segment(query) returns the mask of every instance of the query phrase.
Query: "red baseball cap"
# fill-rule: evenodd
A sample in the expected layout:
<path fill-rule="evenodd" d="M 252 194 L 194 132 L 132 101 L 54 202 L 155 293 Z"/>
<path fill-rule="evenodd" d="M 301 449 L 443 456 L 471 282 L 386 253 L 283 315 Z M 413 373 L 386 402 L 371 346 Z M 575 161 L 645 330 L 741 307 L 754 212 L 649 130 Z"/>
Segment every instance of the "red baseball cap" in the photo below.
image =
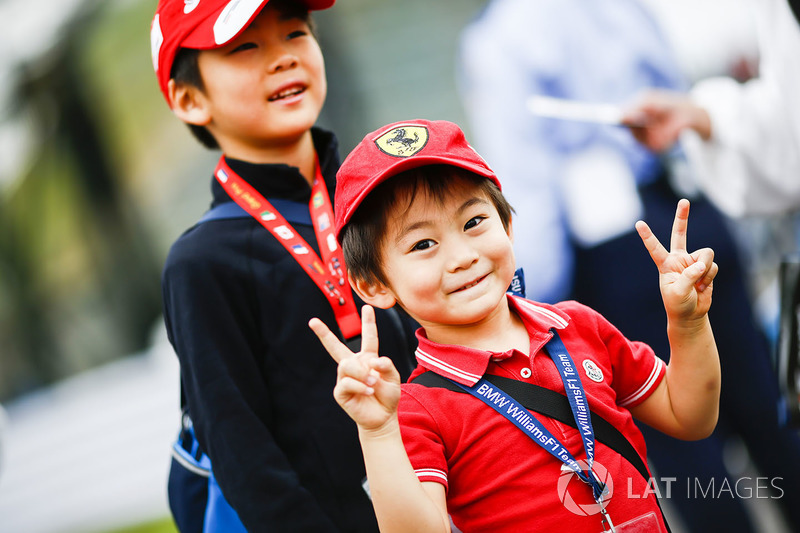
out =
<path fill-rule="evenodd" d="M 151 49 L 153 64 L 161 91 L 169 104 L 169 98 L 167 88 L 174 59 L 180 48 L 201 49 L 213 49 L 223 46 L 238 36 L 260 12 L 269 0 L 160 0 L 151 25 Z M 332 6 L 336 0 L 295 0 L 310 11 L 324 9 Z"/>
<path fill-rule="evenodd" d="M 358 207 L 375 187 L 392 176 L 417 167 L 438 164 L 444 164 L 462 168 L 480 176 L 488 178 L 500 188 L 499 179 L 484 160 L 468 143 L 462 130 L 454 123 L 446 121 L 411 120 L 390 124 L 368 134 L 348 155 L 338 171 L 335 198 L 335 216 L 336 236 L 340 241 L 342 229 L 351 219 Z"/>

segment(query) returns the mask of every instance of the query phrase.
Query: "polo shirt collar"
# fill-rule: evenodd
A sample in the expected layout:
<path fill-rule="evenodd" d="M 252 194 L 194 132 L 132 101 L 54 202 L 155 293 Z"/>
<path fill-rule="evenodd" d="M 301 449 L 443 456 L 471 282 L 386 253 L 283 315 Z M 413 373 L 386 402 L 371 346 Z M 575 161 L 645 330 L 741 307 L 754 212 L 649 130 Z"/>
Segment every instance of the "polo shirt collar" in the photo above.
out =
<path fill-rule="evenodd" d="M 449 345 L 439 344 L 428 339 L 423 329 L 417 330 L 418 347 L 415 355 L 420 365 L 442 376 L 468 386 L 473 386 L 485 373 L 491 359 L 501 355 L 500 353 L 470 348 L 458 345 Z M 564 329 L 571 320 L 567 314 L 551 306 L 547 306 L 508 294 L 509 307 L 520 316 L 528 332 L 531 342 L 530 352 L 531 356 L 538 352 L 552 336 L 551 328 Z"/>

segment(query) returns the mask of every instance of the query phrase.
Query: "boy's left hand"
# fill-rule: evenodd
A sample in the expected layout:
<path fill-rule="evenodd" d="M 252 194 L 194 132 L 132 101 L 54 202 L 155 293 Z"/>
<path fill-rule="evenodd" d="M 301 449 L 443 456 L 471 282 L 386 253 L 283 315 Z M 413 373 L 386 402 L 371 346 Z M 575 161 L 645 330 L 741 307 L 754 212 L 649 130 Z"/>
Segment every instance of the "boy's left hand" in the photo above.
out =
<path fill-rule="evenodd" d="M 690 202 L 683 198 L 678 204 L 673 225 L 669 253 L 644 221 L 638 221 L 635 226 L 643 242 L 659 271 L 659 283 L 668 319 L 689 321 L 705 317 L 710 307 L 712 296 L 712 283 L 718 271 L 718 265 L 713 262 L 714 252 L 709 248 L 703 248 L 690 254 L 686 249 L 686 240 Z"/>

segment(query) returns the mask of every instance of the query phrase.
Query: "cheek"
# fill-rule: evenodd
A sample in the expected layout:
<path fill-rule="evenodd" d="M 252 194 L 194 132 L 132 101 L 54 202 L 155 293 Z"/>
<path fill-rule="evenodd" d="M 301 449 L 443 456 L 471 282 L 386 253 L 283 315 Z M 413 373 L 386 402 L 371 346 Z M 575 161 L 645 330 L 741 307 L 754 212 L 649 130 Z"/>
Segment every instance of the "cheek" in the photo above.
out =
<path fill-rule="evenodd" d="M 512 242 L 504 232 L 502 236 L 499 235 L 495 241 L 497 244 L 486 252 L 491 255 L 498 264 L 504 265 L 511 269 L 512 275 L 516 268 L 515 263 L 515 259 Z"/>
<path fill-rule="evenodd" d="M 395 265 L 391 269 L 387 269 L 387 276 L 393 280 L 393 289 L 401 301 L 420 300 L 424 300 L 438 292 L 439 284 L 438 276 L 428 268 L 422 268 L 412 262 L 411 264 Z"/>
<path fill-rule="evenodd" d="M 217 79 L 206 83 L 206 91 L 210 98 L 215 102 L 218 107 L 224 107 L 227 109 L 235 109 L 243 107 L 245 103 L 253 100 L 251 95 L 253 84 L 241 77 L 220 77 Z"/>
<path fill-rule="evenodd" d="M 315 60 L 311 60 L 310 68 L 317 82 L 317 91 L 323 100 L 325 99 L 327 92 L 327 87 L 326 72 L 323 58 L 320 51 L 319 57 Z"/>
<path fill-rule="evenodd" d="M 436 276 L 429 272 L 413 272 L 413 270 L 407 278 L 409 285 L 411 294 L 417 299 L 423 299 L 431 297 L 439 292 L 440 281 L 438 276 Z"/>

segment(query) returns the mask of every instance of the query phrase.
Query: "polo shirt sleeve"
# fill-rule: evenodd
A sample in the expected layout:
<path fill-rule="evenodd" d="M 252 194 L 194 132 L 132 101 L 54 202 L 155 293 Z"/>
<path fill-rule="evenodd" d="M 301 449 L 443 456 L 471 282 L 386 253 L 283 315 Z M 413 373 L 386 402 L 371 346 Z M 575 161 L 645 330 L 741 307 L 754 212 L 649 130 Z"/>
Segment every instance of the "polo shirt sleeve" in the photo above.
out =
<path fill-rule="evenodd" d="M 402 437 L 406 452 L 418 478 L 422 482 L 436 482 L 442 484 L 448 490 L 448 470 L 444 442 L 441 435 L 441 430 L 435 418 L 412 391 L 419 385 L 403 385 L 401 397 L 398 408 L 398 415 Z"/>
<path fill-rule="evenodd" d="M 613 387 L 617 396 L 617 405 L 630 409 L 646 400 L 656 389 L 665 375 L 666 365 L 654 352 L 650 346 L 642 342 L 629 340 L 614 326 L 598 313 L 595 313 L 597 318 L 597 330 L 607 348 L 613 371 Z"/>

